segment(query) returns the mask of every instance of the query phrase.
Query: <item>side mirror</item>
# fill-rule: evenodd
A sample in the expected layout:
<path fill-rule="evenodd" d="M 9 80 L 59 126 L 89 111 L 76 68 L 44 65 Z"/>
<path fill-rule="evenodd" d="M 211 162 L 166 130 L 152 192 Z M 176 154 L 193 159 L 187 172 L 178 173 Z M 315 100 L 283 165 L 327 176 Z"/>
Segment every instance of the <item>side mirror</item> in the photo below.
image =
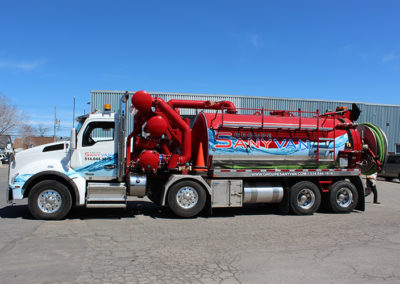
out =
<path fill-rule="evenodd" d="M 76 150 L 76 129 L 74 128 L 71 129 L 70 142 L 70 148 L 74 150 L 75 148 Z"/>

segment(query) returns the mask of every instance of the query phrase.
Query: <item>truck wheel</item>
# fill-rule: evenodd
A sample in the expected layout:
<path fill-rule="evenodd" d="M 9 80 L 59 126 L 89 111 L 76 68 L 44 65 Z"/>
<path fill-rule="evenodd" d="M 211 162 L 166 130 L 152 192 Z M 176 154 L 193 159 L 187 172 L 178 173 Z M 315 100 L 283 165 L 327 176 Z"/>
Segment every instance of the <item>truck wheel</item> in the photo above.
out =
<path fill-rule="evenodd" d="M 51 180 L 46 180 L 40 182 L 33 186 L 33 187 L 29 194 L 28 201 L 28 206 L 31 213 L 34 217 L 38 219 L 51 220 L 56 220 L 63 219 L 67 215 L 71 208 L 72 204 L 72 200 L 71 195 L 67 187 L 61 183 Z"/>
<path fill-rule="evenodd" d="M 302 181 L 297 183 L 290 188 L 290 196 L 289 194 L 290 201 L 290 205 L 292 212 L 298 215 L 310 215 L 314 213 L 319 207 L 321 203 L 321 194 L 319 189 L 314 183 L 307 181 Z"/>
<path fill-rule="evenodd" d="M 205 205 L 206 201 L 206 195 L 205 191 L 202 186 L 197 183 L 193 181 L 182 181 L 173 185 L 170 189 L 168 193 L 168 204 L 171 210 L 178 216 L 187 218 L 195 216 L 200 213 L 203 209 Z"/>
<path fill-rule="evenodd" d="M 341 180 L 343 181 L 338 181 L 332 185 L 329 195 L 329 202 L 331 210 L 336 213 L 348 213 L 352 211 L 356 207 L 358 198 L 358 193 L 354 185 L 347 181 Z"/>
<path fill-rule="evenodd" d="M 385 177 L 385 181 L 389 181 L 389 182 L 393 180 L 393 178 L 389 177 Z"/>

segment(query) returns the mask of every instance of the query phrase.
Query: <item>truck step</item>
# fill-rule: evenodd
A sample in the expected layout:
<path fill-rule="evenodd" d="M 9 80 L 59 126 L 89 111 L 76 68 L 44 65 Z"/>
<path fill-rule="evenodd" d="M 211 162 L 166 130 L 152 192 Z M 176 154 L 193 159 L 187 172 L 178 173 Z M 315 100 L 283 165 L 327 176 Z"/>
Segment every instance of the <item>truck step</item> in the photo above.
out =
<path fill-rule="evenodd" d="M 87 192 L 86 203 L 87 207 L 95 208 L 117 208 L 126 207 L 127 193 L 126 186 L 121 183 L 102 183 L 89 183 L 87 188 Z"/>
<path fill-rule="evenodd" d="M 122 197 L 116 196 L 115 197 L 111 196 L 94 196 L 92 195 L 86 199 L 87 203 L 94 202 L 107 202 L 105 201 L 114 202 L 124 202 L 126 201 L 126 197 Z"/>
<path fill-rule="evenodd" d="M 126 203 L 90 203 L 86 204 L 87 209 L 88 208 L 126 208 Z"/>

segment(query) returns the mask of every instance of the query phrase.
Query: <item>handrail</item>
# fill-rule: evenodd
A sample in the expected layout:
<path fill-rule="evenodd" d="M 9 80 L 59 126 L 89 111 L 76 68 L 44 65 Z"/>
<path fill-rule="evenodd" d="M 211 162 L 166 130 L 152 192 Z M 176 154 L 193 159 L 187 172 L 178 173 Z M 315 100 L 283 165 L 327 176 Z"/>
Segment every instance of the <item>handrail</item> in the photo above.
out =
<path fill-rule="evenodd" d="M 319 110 L 318 108 L 316 112 L 317 114 L 317 121 L 316 119 L 317 123 L 317 160 L 319 163 L 320 158 L 320 154 L 319 139 L 320 136 L 319 131 Z"/>
<path fill-rule="evenodd" d="M 299 115 L 299 128 L 301 131 L 301 125 L 302 113 L 301 108 L 298 109 Z"/>

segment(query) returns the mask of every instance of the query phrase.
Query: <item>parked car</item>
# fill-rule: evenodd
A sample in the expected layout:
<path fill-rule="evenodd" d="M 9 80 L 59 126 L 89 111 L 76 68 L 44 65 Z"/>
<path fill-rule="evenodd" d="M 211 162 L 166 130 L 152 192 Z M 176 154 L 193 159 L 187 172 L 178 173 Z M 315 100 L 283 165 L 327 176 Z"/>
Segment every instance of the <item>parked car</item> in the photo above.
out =
<path fill-rule="evenodd" d="M 6 156 L 1 160 L 2 164 L 9 164 L 9 156 Z"/>
<path fill-rule="evenodd" d="M 387 159 L 384 165 L 382 171 L 377 175 L 380 177 L 384 177 L 386 181 L 390 181 L 395 178 L 400 178 L 400 155 L 388 155 Z"/>
<path fill-rule="evenodd" d="M 0 160 L 2 164 L 9 164 L 10 158 L 10 154 L 8 153 L 0 153 Z"/>

